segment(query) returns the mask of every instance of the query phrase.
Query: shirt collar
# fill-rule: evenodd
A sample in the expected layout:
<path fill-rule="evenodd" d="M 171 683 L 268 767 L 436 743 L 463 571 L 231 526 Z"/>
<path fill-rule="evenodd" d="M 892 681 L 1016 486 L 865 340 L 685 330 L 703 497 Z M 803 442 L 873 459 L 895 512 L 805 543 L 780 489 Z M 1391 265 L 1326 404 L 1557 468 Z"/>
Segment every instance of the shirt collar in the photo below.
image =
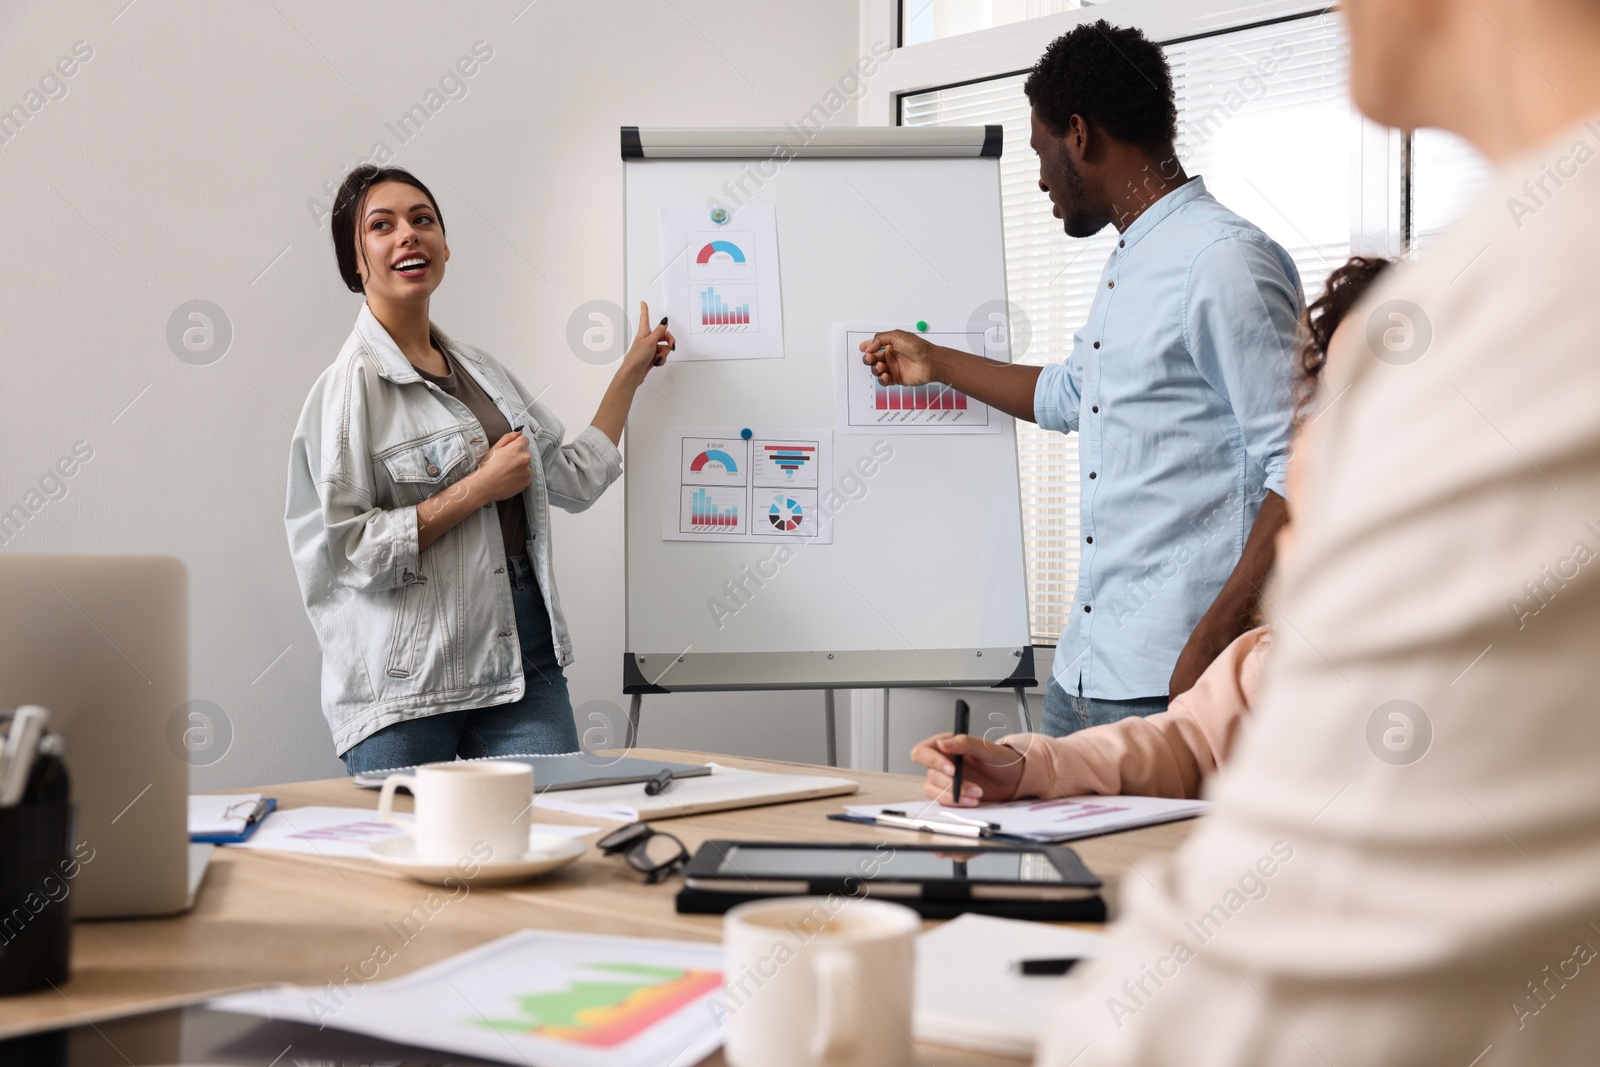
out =
<path fill-rule="evenodd" d="M 1197 176 L 1190 178 L 1187 182 L 1166 194 L 1151 205 L 1121 234 L 1119 241 L 1119 255 L 1126 252 L 1163 220 L 1185 204 L 1206 193 L 1203 177 Z"/>
<path fill-rule="evenodd" d="M 371 311 L 364 301 L 358 313 L 356 329 L 375 356 L 382 376 L 396 382 L 409 382 L 422 380 L 416 369 L 399 349 L 387 331 Z M 430 329 L 442 348 L 453 358 L 459 362 L 464 355 L 471 355 L 455 343 L 430 320 Z M 472 355 L 473 362 L 479 361 Z"/>

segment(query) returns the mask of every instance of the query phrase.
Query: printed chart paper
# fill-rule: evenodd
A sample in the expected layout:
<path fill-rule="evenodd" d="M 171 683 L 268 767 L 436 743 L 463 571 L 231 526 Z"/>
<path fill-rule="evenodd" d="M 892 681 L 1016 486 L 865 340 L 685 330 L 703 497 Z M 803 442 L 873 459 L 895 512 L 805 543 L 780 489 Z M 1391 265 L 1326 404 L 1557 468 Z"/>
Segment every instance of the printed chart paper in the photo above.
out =
<path fill-rule="evenodd" d="M 841 433 L 948 434 L 1001 433 L 1003 414 L 939 382 L 910 386 L 883 386 L 864 362 L 859 345 L 883 330 L 910 329 L 905 323 L 844 324 L 835 327 L 836 367 L 836 431 Z M 934 345 L 987 356 L 983 332 L 959 326 L 932 325 L 919 335 Z"/>
<path fill-rule="evenodd" d="M 998 824 L 1002 834 L 1044 843 L 1062 842 L 1195 817 L 1210 810 L 1209 801 L 1120 795 L 1115 797 L 1086 795 L 1068 798 L 1026 800 L 964 808 L 950 807 L 919 799 L 909 803 L 846 806 L 846 811 L 853 816 L 875 818 L 886 809 L 901 811 L 914 818 L 936 821 L 950 814 L 965 819 L 979 818 Z"/>
<path fill-rule="evenodd" d="M 754 430 L 747 441 L 738 429 L 670 427 L 664 433 L 662 536 L 664 540 L 776 543 L 787 541 L 832 544 L 832 518 L 821 509 L 821 490 L 831 484 L 832 431 L 826 430 Z"/>
<path fill-rule="evenodd" d="M 224 847 L 296 853 L 317 856 L 366 858 L 370 843 L 405 833 L 404 827 L 381 820 L 374 809 L 309 806 L 288 810 L 278 809 L 267 816 L 252 836 L 244 842 L 230 843 Z M 598 827 L 533 822 L 530 832 L 565 837 L 578 837 L 598 831 Z M 410 821 L 410 815 L 400 814 L 400 818 Z"/>
<path fill-rule="evenodd" d="M 288 987 L 221 997 L 209 1003 L 216 1009 L 326 1026 L 438 1050 L 502 1062 L 543 1067 L 652 1067 L 700 1062 L 720 1045 L 723 950 L 716 944 L 522 930 L 400 978 L 371 980 L 357 987 Z"/>
<path fill-rule="evenodd" d="M 721 226 L 711 220 L 708 206 L 662 206 L 660 216 L 661 258 L 670 325 L 679 342 L 673 361 L 782 358 L 784 350 L 775 206 L 751 204 L 735 210 Z"/>

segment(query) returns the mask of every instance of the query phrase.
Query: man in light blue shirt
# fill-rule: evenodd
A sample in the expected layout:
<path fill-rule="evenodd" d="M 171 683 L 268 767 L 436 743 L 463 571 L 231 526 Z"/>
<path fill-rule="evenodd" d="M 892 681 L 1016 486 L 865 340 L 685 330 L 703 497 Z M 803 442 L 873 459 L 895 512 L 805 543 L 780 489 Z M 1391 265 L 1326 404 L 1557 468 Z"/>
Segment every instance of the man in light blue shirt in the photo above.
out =
<path fill-rule="evenodd" d="M 1026 81 L 1041 182 L 1069 236 L 1086 238 L 1111 223 L 1121 234 L 1068 360 L 1042 368 L 1005 364 L 934 345 L 903 331 L 885 332 L 863 346 L 865 360 L 885 383 L 942 382 L 1014 416 L 1079 436 L 1081 572 L 1071 615 L 1058 644 L 1046 701 L 1044 731 L 1058 736 L 1091 725 L 1164 710 L 1234 638 L 1253 625 L 1274 554 L 1275 534 L 1287 519 L 1284 489 L 1293 413 L 1292 364 L 1303 300 L 1297 269 L 1283 248 L 1207 194 L 1202 178 L 1186 176 L 1174 150 L 1176 112 L 1169 71 L 1160 48 L 1138 32 L 1101 22 L 1078 27 L 1052 44 Z"/>

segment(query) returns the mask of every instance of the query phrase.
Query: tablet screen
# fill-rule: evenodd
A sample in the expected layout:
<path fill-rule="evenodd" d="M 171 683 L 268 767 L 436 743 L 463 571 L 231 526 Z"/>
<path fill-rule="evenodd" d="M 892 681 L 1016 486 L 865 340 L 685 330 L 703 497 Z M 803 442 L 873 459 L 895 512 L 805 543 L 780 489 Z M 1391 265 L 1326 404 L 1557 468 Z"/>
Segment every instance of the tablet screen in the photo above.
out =
<path fill-rule="evenodd" d="M 1065 880 L 1050 858 L 1042 852 L 1027 850 L 972 850 L 851 849 L 761 847 L 735 846 L 728 848 L 716 871 L 716 876 L 814 880 L 856 878 L 893 881 L 966 880 L 994 883 L 1060 883 Z"/>

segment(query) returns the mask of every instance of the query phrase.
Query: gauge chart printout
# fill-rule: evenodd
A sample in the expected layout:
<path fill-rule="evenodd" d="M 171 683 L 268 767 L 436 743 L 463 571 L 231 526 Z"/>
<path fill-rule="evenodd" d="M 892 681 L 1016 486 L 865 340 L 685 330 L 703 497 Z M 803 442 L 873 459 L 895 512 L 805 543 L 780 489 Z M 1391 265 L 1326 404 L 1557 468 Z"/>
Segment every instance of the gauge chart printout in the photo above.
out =
<path fill-rule="evenodd" d="M 721 209 L 728 213 L 720 224 L 711 217 L 712 209 L 706 206 L 663 206 L 660 211 L 661 277 L 667 292 L 666 310 L 679 348 L 672 356 L 673 361 L 780 358 L 784 355 L 775 206 L 749 204 L 737 209 Z"/>
<path fill-rule="evenodd" d="M 831 484 L 832 432 L 828 430 L 751 430 L 747 439 L 742 429 L 674 427 L 665 430 L 664 455 L 678 459 L 663 464 L 663 540 L 774 543 L 788 541 L 832 544 L 832 521 L 826 492 Z"/>
<path fill-rule="evenodd" d="M 366 982 L 358 987 L 284 987 L 222 997 L 209 1005 L 220 1010 L 298 1021 L 500 1062 L 547 1067 L 656 1067 L 671 1063 L 698 1063 L 721 1044 L 722 948 L 701 943 L 522 930 L 399 978 Z"/>
<path fill-rule="evenodd" d="M 950 434 L 1000 434 L 1003 414 L 940 382 L 907 386 L 882 384 L 864 362 L 860 345 L 882 330 L 916 330 L 904 323 L 846 324 L 835 328 L 837 360 L 835 379 L 837 433 Z M 933 325 L 918 335 L 932 344 L 993 358 L 985 348 L 983 332 L 964 327 Z"/>

